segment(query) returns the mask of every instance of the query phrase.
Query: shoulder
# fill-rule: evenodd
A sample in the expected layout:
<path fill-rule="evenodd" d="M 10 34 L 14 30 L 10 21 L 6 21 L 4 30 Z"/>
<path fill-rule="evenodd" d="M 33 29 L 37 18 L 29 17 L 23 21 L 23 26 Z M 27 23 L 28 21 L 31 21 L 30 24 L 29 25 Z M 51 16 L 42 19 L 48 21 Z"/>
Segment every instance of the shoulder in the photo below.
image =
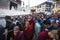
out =
<path fill-rule="evenodd" d="M 23 31 L 20 31 L 19 34 L 22 35 L 23 35 Z"/>

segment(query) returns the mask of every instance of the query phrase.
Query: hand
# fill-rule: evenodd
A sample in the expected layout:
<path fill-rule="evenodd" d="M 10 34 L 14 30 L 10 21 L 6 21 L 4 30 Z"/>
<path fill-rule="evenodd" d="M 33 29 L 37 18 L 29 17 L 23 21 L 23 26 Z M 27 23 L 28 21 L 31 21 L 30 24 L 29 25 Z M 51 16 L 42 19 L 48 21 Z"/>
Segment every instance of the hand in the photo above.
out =
<path fill-rule="evenodd" d="M 6 35 L 8 33 L 7 28 L 3 34 Z"/>

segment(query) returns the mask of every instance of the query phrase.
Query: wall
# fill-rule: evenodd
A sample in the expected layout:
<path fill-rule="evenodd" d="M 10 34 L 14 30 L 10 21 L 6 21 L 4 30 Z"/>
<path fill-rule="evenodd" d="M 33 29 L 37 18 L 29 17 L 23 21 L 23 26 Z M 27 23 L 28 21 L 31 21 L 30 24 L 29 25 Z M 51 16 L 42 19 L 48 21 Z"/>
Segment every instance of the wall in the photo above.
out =
<path fill-rule="evenodd" d="M 9 0 L 0 0 L 0 8 L 4 9 L 8 9 L 9 5 L 9 1 L 8 3 Z"/>

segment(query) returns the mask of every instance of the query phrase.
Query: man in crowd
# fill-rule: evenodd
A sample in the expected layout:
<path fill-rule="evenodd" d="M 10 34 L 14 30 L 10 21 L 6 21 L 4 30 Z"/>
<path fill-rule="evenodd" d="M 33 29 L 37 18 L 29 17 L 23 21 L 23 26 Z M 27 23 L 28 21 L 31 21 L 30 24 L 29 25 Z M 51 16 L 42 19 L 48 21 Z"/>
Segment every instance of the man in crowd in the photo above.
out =
<path fill-rule="evenodd" d="M 7 32 L 7 40 L 10 40 L 11 37 L 13 37 L 13 32 L 12 32 L 14 25 L 13 23 L 12 25 L 12 21 L 10 16 L 7 16 L 5 17 L 6 21 L 6 28 L 5 28 Z"/>

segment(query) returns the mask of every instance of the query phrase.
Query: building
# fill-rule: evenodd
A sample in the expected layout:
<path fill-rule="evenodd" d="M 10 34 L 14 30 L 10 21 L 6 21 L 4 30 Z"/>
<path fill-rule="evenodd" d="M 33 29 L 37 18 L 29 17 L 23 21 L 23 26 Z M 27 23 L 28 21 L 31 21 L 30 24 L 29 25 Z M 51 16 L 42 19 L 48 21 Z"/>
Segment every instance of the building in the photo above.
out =
<path fill-rule="evenodd" d="M 22 1 L 20 0 L 10 0 L 10 6 L 9 4 L 10 8 L 11 11 L 13 5 L 14 9 L 17 9 L 19 3 L 20 6 Z"/>
<path fill-rule="evenodd" d="M 0 0 L 0 9 L 8 9 L 9 6 L 7 5 L 9 5 L 8 0 Z"/>
<path fill-rule="evenodd" d="M 50 2 L 54 3 L 55 0 L 48 0 L 48 2 Z"/>
<path fill-rule="evenodd" d="M 39 5 L 35 6 L 35 11 L 36 9 L 35 13 L 41 13 L 39 12 L 44 13 L 48 15 L 49 15 L 53 13 L 53 9 L 52 11 L 54 5 L 52 4 L 54 3 L 46 1 L 44 2 Z"/>
<path fill-rule="evenodd" d="M 55 3 L 54 10 L 53 8 L 54 13 L 60 13 L 60 0 L 55 0 L 54 3 L 55 1 L 54 5 Z"/>
<path fill-rule="evenodd" d="M 0 3 L 0 9 L 13 9 L 11 8 L 18 9 L 16 10 L 22 9 L 23 5 L 22 6 L 23 2 L 20 0 L 1 0 Z"/>
<path fill-rule="evenodd" d="M 27 8 L 30 6 L 27 7 L 23 4 L 25 4 L 24 1 L 20 0 L 0 0 L 0 9 L 1 9 L 5 10 L 3 9 L 12 10 L 22 11 L 26 11 L 30 9 Z"/>
<path fill-rule="evenodd" d="M 47 1 L 45 2 L 40 5 L 41 9 L 41 13 L 42 12 L 48 15 L 53 13 L 52 8 L 53 10 L 53 3 Z"/>
<path fill-rule="evenodd" d="M 30 9 L 28 9 L 29 8 L 28 6 L 26 7 L 24 6 L 24 4 L 23 4 L 23 0 L 21 4 L 19 1 L 21 0 L 0 0 L 0 17 L 4 17 L 4 16 L 9 15 L 9 16 L 16 16 L 16 15 L 27 15 L 30 14 Z M 17 4 L 17 8 L 16 7 L 15 4 Z M 12 2 L 12 4 L 9 3 Z M 15 8 L 14 7 L 15 7 Z M 16 8 L 16 9 L 15 9 Z M 27 10 L 28 10 L 28 11 Z"/>

